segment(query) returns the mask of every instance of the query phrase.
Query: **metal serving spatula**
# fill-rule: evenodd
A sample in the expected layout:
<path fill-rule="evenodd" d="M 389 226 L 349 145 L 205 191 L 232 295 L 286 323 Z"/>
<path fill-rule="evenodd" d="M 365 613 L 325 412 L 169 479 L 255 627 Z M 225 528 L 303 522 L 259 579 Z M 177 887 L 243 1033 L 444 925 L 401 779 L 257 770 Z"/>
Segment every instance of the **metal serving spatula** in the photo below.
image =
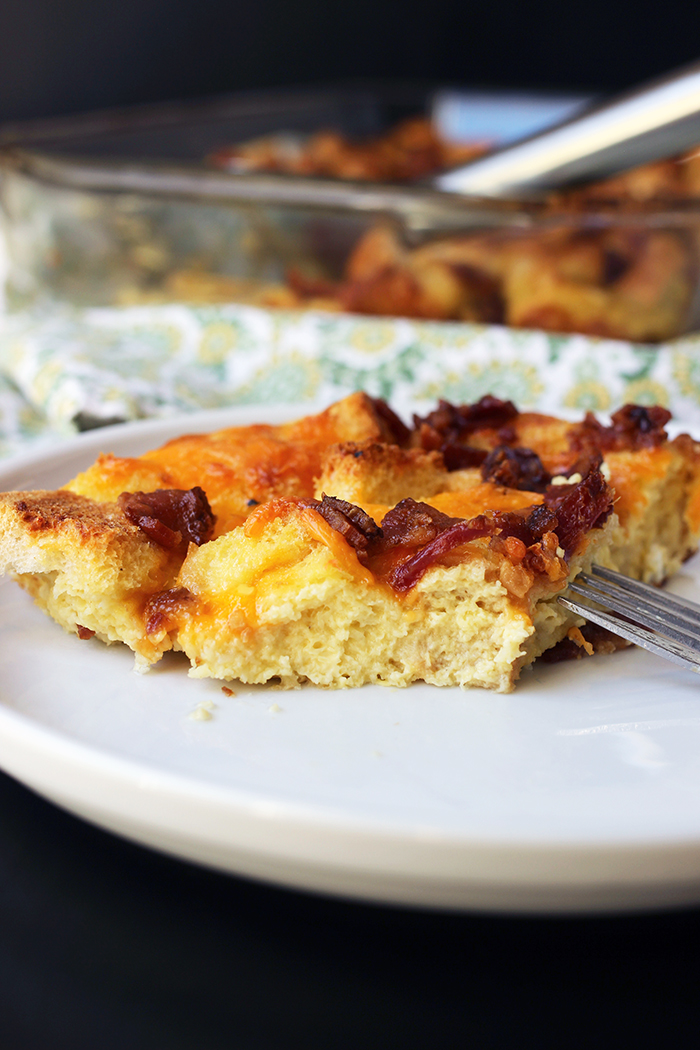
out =
<path fill-rule="evenodd" d="M 433 186 L 444 191 L 477 196 L 523 198 L 570 185 L 604 178 L 644 163 L 672 156 L 700 143 L 700 66 L 700 61 L 590 108 L 555 126 L 495 151 L 434 179 Z"/>

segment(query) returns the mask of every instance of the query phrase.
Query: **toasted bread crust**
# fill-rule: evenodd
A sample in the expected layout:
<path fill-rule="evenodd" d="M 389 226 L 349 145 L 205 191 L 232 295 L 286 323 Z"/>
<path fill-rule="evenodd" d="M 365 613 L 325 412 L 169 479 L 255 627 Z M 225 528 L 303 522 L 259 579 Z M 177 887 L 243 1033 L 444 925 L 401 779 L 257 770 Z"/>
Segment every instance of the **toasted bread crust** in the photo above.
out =
<path fill-rule="evenodd" d="M 348 442 L 331 447 L 326 454 L 315 487 L 317 499 L 325 493 L 362 505 L 366 503 L 393 505 L 406 498 L 426 499 L 447 487 L 447 473 L 442 455 L 438 452 L 427 452 L 421 449 L 403 449 L 394 445 L 376 442 L 363 443 Z"/>
<path fill-rule="evenodd" d="M 79 627 L 93 631 L 104 641 L 124 641 L 134 650 L 141 663 L 148 664 L 159 658 L 170 645 L 170 639 L 161 639 L 157 645 L 144 634 L 142 608 L 149 595 L 158 593 L 174 582 L 183 558 L 149 541 L 141 530 L 127 521 L 116 505 L 96 503 L 88 498 L 64 490 L 0 493 L 0 573 L 9 571 L 40 605 L 68 630 L 77 634 Z"/>
<path fill-rule="evenodd" d="M 103 539 L 106 533 L 128 533 L 134 530 L 119 512 L 110 514 L 105 505 L 61 488 L 55 491 L 10 492 L 0 494 L 0 518 L 7 529 L 13 518 L 30 533 L 55 533 L 67 527 L 88 539 Z"/>

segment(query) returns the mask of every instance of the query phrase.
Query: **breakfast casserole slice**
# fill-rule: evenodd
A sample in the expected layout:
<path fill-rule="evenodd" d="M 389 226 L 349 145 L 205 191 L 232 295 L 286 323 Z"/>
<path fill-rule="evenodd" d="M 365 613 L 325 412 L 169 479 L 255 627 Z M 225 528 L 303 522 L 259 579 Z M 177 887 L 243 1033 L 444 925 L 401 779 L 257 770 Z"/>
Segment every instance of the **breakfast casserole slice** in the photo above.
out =
<path fill-rule="evenodd" d="M 134 460 L 106 456 L 57 493 L 7 493 L 0 496 L 0 570 L 9 571 L 60 624 L 77 634 L 127 642 L 144 669 L 171 648 L 185 651 L 195 676 L 342 687 L 374 682 L 403 686 L 418 679 L 441 685 L 479 685 L 503 691 L 511 689 L 522 668 L 555 645 L 589 650 L 579 619 L 556 602 L 572 577 L 595 561 L 659 583 L 696 548 L 700 531 L 700 455 L 689 437 L 667 439 L 665 409 L 624 406 L 606 427 L 591 416 L 576 424 L 532 413 L 519 413 L 511 403 L 487 397 L 470 406 L 443 403 L 407 428 L 384 403 L 356 393 L 317 415 L 278 427 L 259 425 L 179 438 Z"/>

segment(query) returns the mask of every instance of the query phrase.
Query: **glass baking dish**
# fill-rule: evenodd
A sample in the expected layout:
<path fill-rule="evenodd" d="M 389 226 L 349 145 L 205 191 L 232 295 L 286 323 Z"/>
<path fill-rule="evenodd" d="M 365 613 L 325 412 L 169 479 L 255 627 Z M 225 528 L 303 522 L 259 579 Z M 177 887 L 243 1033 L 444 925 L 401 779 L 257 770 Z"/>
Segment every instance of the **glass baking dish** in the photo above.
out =
<path fill-rule="evenodd" d="M 363 85 L 310 91 L 274 92 L 7 127 L 0 132 L 1 200 L 8 254 L 7 299 L 11 308 L 53 300 L 81 305 L 240 302 L 271 308 L 323 310 L 497 324 L 590 334 L 647 343 L 662 342 L 699 327 L 700 204 L 696 199 L 507 202 L 418 193 L 415 186 L 371 184 L 350 200 L 334 180 L 254 172 L 238 173 L 213 168 L 205 159 L 223 146 L 282 131 L 302 138 L 325 127 L 353 136 L 375 135 L 404 117 L 431 110 L 436 89 L 409 85 Z"/>

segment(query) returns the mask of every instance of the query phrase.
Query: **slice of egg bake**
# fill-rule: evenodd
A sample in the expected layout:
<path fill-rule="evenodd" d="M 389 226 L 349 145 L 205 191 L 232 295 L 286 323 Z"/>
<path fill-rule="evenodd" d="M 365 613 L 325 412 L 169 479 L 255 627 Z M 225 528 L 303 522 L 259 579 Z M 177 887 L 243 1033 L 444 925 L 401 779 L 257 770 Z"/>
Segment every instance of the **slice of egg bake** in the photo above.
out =
<path fill-rule="evenodd" d="M 511 690 L 522 669 L 546 651 L 562 657 L 615 646 L 556 601 L 571 580 L 594 561 L 650 582 L 661 583 L 695 550 L 700 534 L 700 447 L 686 435 L 668 440 L 666 409 L 626 405 L 604 426 L 591 415 L 575 424 L 533 413 L 519 413 L 513 405 L 488 396 L 469 406 L 444 403 L 407 427 L 385 403 L 358 392 L 313 416 L 280 426 L 260 425 L 180 437 L 135 459 L 106 455 L 59 491 L 0 493 L 0 571 L 9 572 L 60 625 L 80 636 L 127 643 L 144 670 L 169 649 L 185 651 L 193 676 L 340 687 L 376 683 L 405 686 L 413 681 Z"/>

